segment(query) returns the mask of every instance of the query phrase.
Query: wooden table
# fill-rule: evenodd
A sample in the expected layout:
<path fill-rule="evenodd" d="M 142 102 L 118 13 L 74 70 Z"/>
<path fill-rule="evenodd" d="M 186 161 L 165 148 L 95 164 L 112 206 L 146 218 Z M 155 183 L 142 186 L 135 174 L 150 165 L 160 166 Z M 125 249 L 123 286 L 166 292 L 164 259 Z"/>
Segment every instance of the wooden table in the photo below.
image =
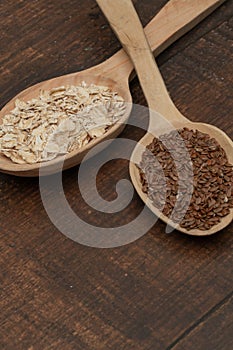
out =
<path fill-rule="evenodd" d="M 233 303 L 233 225 L 229 226 L 220 233 L 208 238 L 196 238 L 178 233 L 165 234 L 165 224 L 159 221 L 140 239 L 130 244 L 110 249 L 99 249 L 75 243 L 60 232 L 50 221 L 42 203 L 37 179 L 21 178 L 0 174 L 1 215 L 0 230 L 0 289 L 1 293 L 0 334 L 0 350 L 7 350 L 109 350 L 231 350 L 233 346 L 233 325 L 232 321 Z M 0 70 L 1 106 L 23 89 L 42 80 L 87 68 L 104 60 L 119 49 L 120 45 L 94 0 L 59 0 L 2 0 L 0 4 Z M 189 33 L 160 55 L 158 62 L 170 93 L 179 109 L 193 121 L 209 122 L 223 129 L 229 136 L 233 137 L 232 111 L 233 107 L 232 93 L 233 81 L 232 47 L 233 1 L 228 1 Z M 70 205 L 76 214 L 93 225 L 104 227 L 125 224 L 138 215 L 143 206 L 136 193 L 130 205 L 118 214 L 103 214 L 88 206 L 81 197 L 77 183 L 78 166 L 63 173 L 64 190 Z M 128 178 L 128 161 L 116 160 L 106 164 L 98 175 L 97 183 L 100 194 L 106 201 L 116 198 L 115 185 L 121 178 Z M 167 1 L 134 1 L 144 25 Z M 135 104 L 145 105 L 145 100 L 136 78 L 130 85 Z M 121 137 L 138 140 L 144 132 L 128 125 Z M 48 193 L 52 204 L 56 199 L 56 194 Z M 65 220 L 60 211 L 61 220 Z M 152 214 L 148 213 L 148 221 Z"/>

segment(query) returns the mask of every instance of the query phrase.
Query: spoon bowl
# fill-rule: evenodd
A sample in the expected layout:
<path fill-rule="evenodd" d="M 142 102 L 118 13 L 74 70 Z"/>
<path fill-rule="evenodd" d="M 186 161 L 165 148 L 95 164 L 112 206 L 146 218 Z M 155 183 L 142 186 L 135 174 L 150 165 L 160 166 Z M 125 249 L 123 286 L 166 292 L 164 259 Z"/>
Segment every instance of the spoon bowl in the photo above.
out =
<path fill-rule="evenodd" d="M 210 235 L 222 229 L 232 221 L 233 217 L 233 208 L 230 209 L 229 214 L 222 218 L 219 223 L 204 231 L 199 229 L 195 229 L 187 230 L 171 220 L 166 216 L 149 200 L 148 195 L 143 192 L 143 186 L 140 180 L 140 175 L 138 166 L 142 158 L 142 154 L 147 146 L 150 144 L 154 137 L 158 137 L 172 130 L 177 130 L 185 127 L 203 132 L 216 140 L 225 151 L 228 161 L 233 165 L 233 142 L 223 131 L 212 125 L 204 123 L 195 123 L 188 120 L 176 107 L 170 97 L 150 49 L 149 43 L 146 39 L 142 26 L 131 0 L 115 0 L 114 3 L 109 0 L 97 0 L 98 3 L 133 63 L 150 110 L 150 116 L 149 131 L 139 142 L 132 153 L 130 165 L 130 175 L 134 186 L 139 195 L 146 205 L 159 217 L 166 223 L 180 231 L 187 234 L 199 236 Z M 156 113 L 160 115 L 163 118 L 156 118 Z"/>
<path fill-rule="evenodd" d="M 26 102 L 33 98 L 38 97 L 41 90 L 49 90 L 56 87 L 71 85 L 78 85 L 84 81 L 89 84 L 104 85 L 117 92 L 127 103 L 127 107 L 124 115 L 121 120 L 114 125 L 102 136 L 93 140 L 85 146 L 72 152 L 68 153 L 65 157 L 58 157 L 50 161 L 32 164 L 17 164 L 13 162 L 8 158 L 0 154 L 0 171 L 6 173 L 19 176 L 29 176 L 48 175 L 59 171 L 63 162 L 63 170 L 70 168 L 80 163 L 89 150 L 94 147 L 99 143 L 108 139 L 112 139 L 119 135 L 122 131 L 130 114 L 132 100 L 129 88 L 129 79 L 132 79 L 133 66 L 124 50 L 120 50 L 108 60 L 92 68 L 83 71 L 62 76 L 42 82 L 28 88 L 20 93 L 11 100 L 5 106 L 0 112 L 0 124 L 4 115 L 13 109 L 16 99 L 19 99 Z M 198 0 L 194 2 L 191 0 L 187 0 L 179 7 L 179 0 L 170 0 L 145 28 L 145 32 L 151 47 L 155 55 L 157 55 L 198 23 L 223 2 L 225 0 Z M 42 167 L 42 172 L 39 171 Z"/>
<path fill-rule="evenodd" d="M 0 119 L 14 108 L 15 102 L 18 99 L 25 102 L 38 97 L 41 90 L 48 91 L 57 87 L 71 85 L 79 85 L 84 81 L 88 84 L 102 85 L 108 87 L 112 90 L 117 92 L 127 102 L 125 112 L 120 122 L 115 124 L 100 138 L 94 139 L 86 145 L 78 150 L 75 150 L 69 153 L 65 156 L 59 156 L 52 160 L 44 162 L 31 164 L 17 164 L 13 162 L 8 158 L 0 154 L 0 162 L 1 172 L 21 176 L 37 176 L 40 174 L 47 175 L 55 173 L 61 169 L 61 162 L 64 163 L 62 167 L 64 170 L 72 167 L 80 163 L 85 155 L 89 152 L 90 149 L 100 142 L 110 139 L 116 138 L 123 129 L 131 111 L 132 101 L 127 79 L 123 80 L 121 84 L 118 82 L 106 77 L 99 75 L 95 75 L 94 72 L 90 74 L 84 71 L 83 72 L 71 74 L 48 80 L 37 84 L 21 92 L 8 103 L 0 112 Z"/>
<path fill-rule="evenodd" d="M 225 217 L 217 224 L 213 226 L 208 230 L 204 231 L 197 229 L 188 230 L 179 225 L 175 223 L 166 216 L 157 208 L 153 204 L 148 198 L 147 194 L 144 191 L 143 193 L 139 170 L 137 164 L 139 164 L 142 158 L 142 155 L 146 148 L 153 140 L 155 136 L 161 135 L 167 132 L 166 126 L 165 128 L 157 129 L 151 133 L 148 133 L 140 140 L 138 145 L 134 148 L 129 165 L 129 169 L 131 180 L 138 194 L 142 200 L 156 216 L 160 218 L 164 222 L 168 225 L 188 235 L 203 236 L 211 235 L 221 230 L 233 221 L 233 208 L 231 209 L 229 214 Z M 178 121 L 173 123 L 173 127 L 178 130 L 178 129 L 186 127 L 190 129 L 198 130 L 209 135 L 214 138 L 217 139 L 220 145 L 226 152 L 230 163 L 233 164 L 233 143 L 231 139 L 221 130 L 213 125 L 202 123 L 194 123 L 187 120 L 187 122 L 182 122 Z"/>

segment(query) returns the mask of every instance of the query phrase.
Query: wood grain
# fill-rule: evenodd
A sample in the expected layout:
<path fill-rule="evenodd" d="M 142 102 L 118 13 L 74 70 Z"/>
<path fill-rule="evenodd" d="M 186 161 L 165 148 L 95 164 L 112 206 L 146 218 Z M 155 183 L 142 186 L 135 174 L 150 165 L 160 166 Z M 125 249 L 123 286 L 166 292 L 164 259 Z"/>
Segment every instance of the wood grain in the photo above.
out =
<path fill-rule="evenodd" d="M 125 112 L 120 121 L 110 128 L 105 134 L 89 143 L 85 146 L 66 155 L 65 159 L 62 157 L 57 157 L 53 160 L 41 163 L 29 164 L 17 164 L 13 162 L 8 158 L 0 154 L 0 171 L 11 175 L 29 177 L 50 175 L 59 171 L 68 169 L 80 164 L 86 154 L 90 154 L 90 149 L 95 148 L 98 143 L 104 144 L 104 141 L 110 140 L 115 138 L 120 134 L 127 123 L 132 107 L 132 98 L 130 93 L 128 81 L 132 79 L 135 74 L 132 74 L 133 70 L 133 64 L 122 48 L 110 58 L 91 68 L 45 80 L 29 87 L 23 90 L 9 101 L 0 111 L 0 122 L 15 106 L 15 104 L 18 99 L 26 102 L 39 96 L 41 90 L 47 91 L 61 86 L 74 85 L 79 85 L 84 81 L 88 84 L 104 85 L 117 92 L 128 103 Z M 152 50 L 156 56 L 164 50 L 180 37 L 181 37 L 195 26 L 222 4 L 226 0 L 199 0 L 194 4 L 192 0 L 187 1 L 180 7 L 178 0 L 170 0 L 148 24 L 145 29 L 146 34 Z"/>
<path fill-rule="evenodd" d="M 0 348 L 4 350 L 51 350 L 98 350 L 114 349 L 137 350 L 158 350 L 173 349 L 206 350 L 211 343 L 211 349 L 231 350 L 233 346 L 232 334 L 233 236 L 232 224 L 217 235 L 209 238 L 191 238 L 175 232 L 169 235 L 164 234 L 165 225 L 160 221 L 141 239 L 129 245 L 114 249 L 98 249 L 86 247 L 73 242 L 61 234 L 50 222 L 41 202 L 37 179 L 22 179 L 0 174 L 1 217 L 0 226 L 0 291 L 1 295 L 0 336 Z M 54 0 L 24 1 L 3 0 L 0 4 L 0 67 L 1 107 L 18 92 L 30 85 L 45 79 L 87 68 L 104 60 L 119 49 L 119 44 L 94 1 Z M 232 14 L 233 6 L 231 1 L 227 1 L 223 6 L 159 57 L 160 68 L 169 91 L 176 105 L 192 121 L 199 120 L 212 123 L 221 128 L 232 138 L 233 134 L 232 111 Z M 124 224 L 140 212 L 142 204 L 136 193 L 129 207 L 119 214 L 104 215 L 88 207 L 81 198 L 77 183 L 77 167 L 65 172 L 63 178 L 64 190 L 71 206 L 83 219 L 100 226 Z M 119 179 L 128 178 L 127 161 L 119 160 L 105 165 L 98 177 L 98 187 L 104 199 L 113 200 L 115 195 L 114 185 Z M 143 1 L 134 2 L 145 25 L 167 1 Z M 136 78 L 130 85 L 135 103 L 145 104 L 144 98 Z M 144 132 L 128 125 L 121 136 L 139 140 Z M 52 202 L 57 197 L 47 189 Z M 145 113 L 141 118 L 146 122 L 148 117 Z M 61 221 L 65 219 L 61 211 Z"/>

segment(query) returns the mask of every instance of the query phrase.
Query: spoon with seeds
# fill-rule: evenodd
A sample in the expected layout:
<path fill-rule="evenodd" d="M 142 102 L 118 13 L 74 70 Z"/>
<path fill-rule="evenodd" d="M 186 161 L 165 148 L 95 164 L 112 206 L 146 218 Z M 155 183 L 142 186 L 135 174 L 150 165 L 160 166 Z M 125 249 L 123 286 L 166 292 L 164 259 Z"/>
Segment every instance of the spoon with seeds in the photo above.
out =
<path fill-rule="evenodd" d="M 7 157 L 0 153 L 0 171 L 6 173 L 18 176 L 38 176 L 40 168 L 43 167 L 43 175 L 48 175 L 56 172 L 60 170 L 60 165 L 64 160 L 63 170 L 70 168 L 80 163 L 89 150 L 104 140 L 115 138 L 123 129 L 130 114 L 132 100 L 128 84 L 129 78 L 132 79 L 133 66 L 124 50 L 120 50 L 108 60 L 96 66 L 86 70 L 62 76 L 42 82 L 28 88 L 20 93 L 5 105 L 0 112 L 0 124 L 3 120 L 4 116 L 8 114 L 14 109 L 16 101 L 26 102 L 39 97 L 41 91 L 59 90 L 61 86 L 79 86 L 83 81 L 87 84 L 92 84 L 105 86 L 118 93 L 128 103 L 124 114 L 120 120 L 99 137 L 94 138 L 87 144 L 80 148 L 75 149 L 66 155 L 65 159 L 59 156 L 53 160 L 31 164 L 26 163 L 22 164 L 17 164 Z M 189 0 L 183 1 L 180 7 L 180 0 L 170 0 L 152 20 L 146 27 L 145 31 L 152 50 L 157 55 L 182 35 L 192 28 L 222 3 L 225 0 L 201 0 L 195 1 Z M 40 147 L 40 135 L 34 135 Z M 19 137 L 24 138 L 27 131 Z M 1 129 L 0 127 L 0 138 L 1 136 Z M 115 2 L 111 2 L 111 6 Z"/>
<path fill-rule="evenodd" d="M 212 234 L 222 229 L 232 221 L 233 217 L 233 206 L 226 209 L 229 199 L 233 205 L 232 197 L 231 179 L 233 175 L 231 163 L 233 165 L 233 143 L 229 137 L 222 131 L 215 126 L 203 123 L 195 123 L 190 121 L 184 116 L 180 112 L 173 103 L 167 91 L 163 80 L 150 49 L 141 24 L 131 0 L 116 0 L 113 2 L 109 0 L 97 0 L 98 3 L 133 63 L 136 71 L 150 110 L 150 119 L 149 132 L 143 137 L 135 148 L 131 157 L 130 168 L 130 175 L 135 188 L 139 195 L 149 208 L 159 217 L 170 226 L 187 234 L 199 236 Z M 164 135 L 169 131 L 169 138 L 174 132 L 178 134 L 177 130 L 183 130 L 182 133 L 186 135 L 187 141 L 185 145 L 189 146 L 190 141 L 194 136 L 198 135 L 198 148 L 194 143 L 195 151 L 194 163 L 200 149 L 205 146 L 205 141 L 210 147 L 210 154 L 217 148 L 216 143 L 223 149 L 216 155 L 219 157 L 226 156 L 229 163 L 224 162 L 225 165 L 216 166 L 212 160 L 204 160 L 200 165 L 200 169 L 207 164 L 209 168 L 213 167 L 214 173 L 222 172 L 226 166 L 226 174 L 220 174 L 220 182 L 216 183 L 218 177 L 213 176 L 209 185 L 208 180 L 203 172 L 200 182 L 201 187 L 197 189 L 197 193 L 203 190 L 198 201 L 193 205 L 199 206 L 203 196 L 210 199 L 208 207 L 204 206 L 203 210 L 198 212 L 195 210 L 195 215 L 198 214 L 198 218 L 193 221 L 192 212 L 189 213 L 189 217 L 186 221 L 186 227 L 182 227 L 179 220 L 172 220 L 161 211 L 149 198 L 151 189 L 148 187 L 148 195 L 144 190 L 138 165 L 142 161 L 143 157 L 149 159 L 148 155 L 145 155 L 145 147 L 150 150 L 155 136 L 164 139 Z M 148 176 L 147 180 L 152 177 L 151 185 L 159 177 L 158 173 L 164 171 L 157 166 L 157 174 L 151 172 L 152 162 L 145 165 L 148 170 Z M 227 182 L 229 197 L 225 194 L 224 198 L 220 198 L 222 194 L 220 190 L 225 178 Z M 174 143 L 178 138 L 176 134 L 168 147 L 168 151 L 176 151 L 171 155 L 175 156 L 177 149 L 174 149 Z M 209 196 L 212 189 L 219 197 L 219 205 L 218 201 Z M 162 153 L 163 149 L 160 148 L 161 160 L 167 159 L 167 154 Z M 189 179 L 187 178 L 180 181 L 179 186 L 184 186 L 184 182 L 189 183 Z M 160 187 L 166 187 L 166 183 L 159 182 Z M 209 156 L 204 150 L 202 158 Z M 172 200 L 178 202 L 178 197 L 173 196 Z M 216 220 L 219 212 L 221 217 L 216 224 Z M 185 200 L 181 194 L 181 204 Z M 185 157 L 189 157 L 189 152 L 186 152 Z M 163 145 L 157 143 L 158 148 Z M 172 172 L 171 168 L 167 174 Z M 196 170 L 193 167 L 193 174 Z M 217 207 L 221 204 L 222 208 Z M 167 163 L 166 166 L 172 166 Z M 157 195 L 155 187 L 155 196 Z M 204 182 L 207 186 L 202 185 Z M 230 169 L 230 177 L 228 175 Z M 180 176 L 182 177 L 182 169 Z M 209 214 L 212 209 L 211 216 Z"/>

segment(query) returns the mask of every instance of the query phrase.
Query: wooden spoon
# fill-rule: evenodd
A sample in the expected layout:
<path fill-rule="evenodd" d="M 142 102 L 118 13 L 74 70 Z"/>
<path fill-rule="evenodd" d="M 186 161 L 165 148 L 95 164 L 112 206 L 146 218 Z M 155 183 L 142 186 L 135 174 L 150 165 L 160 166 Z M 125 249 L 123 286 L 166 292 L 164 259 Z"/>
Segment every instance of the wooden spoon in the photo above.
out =
<path fill-rule="evenodd" d="M 20 93 L 9 102 L 5 106 L 0 112 L 0 120 L 10 111 L 14 108 L 15 100 L 19 99 L 26 101 L 39 96 L 40 90 L 47 90 L 64 85 L 78 85 L 83 81 L 107 86 L 116 91 L 128 102 L 132 101 L 128 83 L 129 77 L 132 78 L 133 65 L 124 51 L 120 50 L 108 60 L 92 68 L 83 71 L 62 76 L 42 82 L 28 88 Z M 171 0 L 166 5 L 153 19 L 146 27 L 145 31 L 152 49 L 156 55 L 166 48 L 172 43 L 197 24 L 225 0 L 190 0 L 182 1 L 182 6 L 180 6 L 180 0 Z M 38 176 L 40 167 L 43 167 L 43 175 L 51 174 L 60 170 L 61 164 L 61 156 L 51 161 L 33 164 L 25 164 L 21 165 L 13 163 L 11 160 L 0 154 L 0 171 L 19 176 Z M 131 108 L 131 102 L 122 120 L 122 123 L 118 123 L 112 127 L 101 137 L 92 141 L 86 146 L 70 153 L 66 156 L 64 161 L 63 170 L 79 164 L 88 151 L 97 144 L 105 140 L 114 138 L 123 130 L 126 121 L 129 116 Z M 113 0 L 110 5 L 114 4 Z"/>
<path fill-rule="evenodd" d="M 192 129 L 196 129 L 208 134 L 212 137 L 216 139 L 226 152 L 229 162 L 233 165 L 233 143 L 229 137 L 222 131 L 216 127 L 205 123 L 195 123 L 190 121 L 184 116 L 180 112 L 173 103 L 167 91 L 163 80 L 155 61 L 146 38 L 141 24 L 131 0 L 96 0 L 101 8 L 126 51 L 132 60 L 150 109 L 150 123 L 149 130 L 154 134 L 148 133 L 140 140 L 139 145 L 135 148 L 131 158 L 130 167 L 130 175 L 135 188 L 142 199 L 150 208 L 154 213 L 171 226 L 187 234 L 195 235 L 199 236 L 212 234 L 222 229 L 232 221 L 233 217 L 233 209 L 231 209 L 229 214 L 221 219 L 220 223 L 205 231 L 195 229 L 188 231 L 184 228 L 170 220 L 164 215 L 148 200 L 148 196 L 142 191 L 142 185 L 140 179 L 138 168 L 135 164 L 139 164 L 144 150 L 146 145 L 150 144 L 155 135 L 158 136 L 163 134 L 171 128 L 168 124 L 174 129 L 186 127 Z M 158 112 L 163 118 L 156 118 L 153 111 Z M 165 119 L 170 123 L 164 122 Z"/>

